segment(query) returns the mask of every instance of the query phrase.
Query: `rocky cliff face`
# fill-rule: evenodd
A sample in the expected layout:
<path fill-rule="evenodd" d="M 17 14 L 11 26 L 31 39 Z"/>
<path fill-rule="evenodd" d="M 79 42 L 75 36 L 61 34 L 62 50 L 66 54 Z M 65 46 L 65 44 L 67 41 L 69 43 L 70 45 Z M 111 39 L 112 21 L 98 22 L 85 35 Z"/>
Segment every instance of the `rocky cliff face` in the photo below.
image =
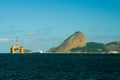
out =
<path fill-rule="evenodd" d="M 81 32 L 77 32 L 75 33 L 69 37 L 65 40 L 64 41 L 62 44 L 57 47 L 53 49 L 53 48 L 47 51 L 50 52 L 69 52 L 70 49 L 77 47 L 82 47 L 86 46 L 86 40 L 83 33 Z M 52 51 L 53 50 L 55 51 Z"/>

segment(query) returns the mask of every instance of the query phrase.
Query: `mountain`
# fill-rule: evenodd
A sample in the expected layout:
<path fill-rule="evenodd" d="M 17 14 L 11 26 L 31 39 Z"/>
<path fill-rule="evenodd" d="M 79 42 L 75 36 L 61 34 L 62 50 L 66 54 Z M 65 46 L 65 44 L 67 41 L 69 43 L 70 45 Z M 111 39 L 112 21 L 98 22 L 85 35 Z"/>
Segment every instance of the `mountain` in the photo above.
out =
<path fill-rule="evenodd" d="M 65 40 L 64 41 L 62 44 L 57 47 L 49 49 L 47 52 L 69 52 L 69 50 L 71 50 L 73 48 L 78 47 L 82 47 L 86 46 L 86 40 L 83 33 L 78 31 L 78 32 L 75 33 L 69 37 Z"/>
<path fill-rule="evenodd" d="M 106 43 L 106 48 L 110 51 L 115 51 L 120 52 L 120 41 L 114 41 L 116 42 L 111 42 L 107 44 Z"/>
<path fill-rule="evenodd" d="M 79 32 L 77 32 L 70 36 L 68 38 L 64 40 L 62 44 L 61 43 L 58 47 L 54 47 L 46 51 L 49 53 L 49 52 L 60 53 L 69 53 L 67 52 L 72 53 L 120 53 L 120 41 L 111 42 L 106 44 L 94 42 L 90 42 L 86 43 L 86 40 L 83 33 L 78 31 Z"/>

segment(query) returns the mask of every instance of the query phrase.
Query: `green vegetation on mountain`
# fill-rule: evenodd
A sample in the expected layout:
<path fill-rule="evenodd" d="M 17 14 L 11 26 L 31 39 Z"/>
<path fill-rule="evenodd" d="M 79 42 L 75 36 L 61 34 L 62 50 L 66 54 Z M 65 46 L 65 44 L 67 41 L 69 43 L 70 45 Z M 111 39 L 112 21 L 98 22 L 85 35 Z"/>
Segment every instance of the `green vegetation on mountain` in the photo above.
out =
<path fill-rule="evenodd" d="M 73 48 L 69 51 L 72 52 L 85 53 L 101 53 L 106 52 L 104 53 L 108 52 L 108 51 L 105 46 L 105 45 L 101 43 L 90 42 L 88 43 L 87 44 L 85 47 L 80 48 L 80 47 Z"/>
<path fill-rule="evenodd" d="M 32 51 L 27 49 L 26 49 L 25 48 L 24 53 L 32 53 Z"/>
<path fill-rule="evenodd" d="M 49 50 L 46 51 L 49 52 L 56 52 L 57 51 L 57 47 L 52 47 L 54 48 L 50 48 Z"/>

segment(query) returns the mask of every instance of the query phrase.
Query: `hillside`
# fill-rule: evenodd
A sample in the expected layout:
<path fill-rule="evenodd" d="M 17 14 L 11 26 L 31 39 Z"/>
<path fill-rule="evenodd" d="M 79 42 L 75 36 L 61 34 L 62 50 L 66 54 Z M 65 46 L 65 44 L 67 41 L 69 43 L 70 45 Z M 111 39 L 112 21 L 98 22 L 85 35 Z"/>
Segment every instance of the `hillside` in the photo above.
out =
<path fill-rule="evenodd" d="M 24 53 L 32 53 L 32 51 L 27 49 L 26 49 L 25 48 Z"/>
<path fill-rule="evenodd" d="M 78 32 L 75 33 L 69 37 L 65 40 L 64 41 L 64 42 L 57 47 L 49 49 L 47 52 L 69 52 L 70 49 L 77 47 L 82 47 L 86 46 L 86 40 L 83 33 L 78 31 Z"/>
<path fill-rule="evenodd" d="M 94 42 L 89 42 L 87 43 L 83 33 L 81 32 L 77 32 L 75 33 L 63 41 L 64 42 L 57 47 L 54 47 L 48 50 L 47 51 L 47 52 L 62 53 L 120 53 L 120 41 L 112 42 L 106 44 Z"/>
<path fill-rule="evenodd" d="M 107 53 L 108 51 L 104 44 L 100 43 L 90 42 L 89 43 L 88 42 L 86 46 L 81 48 L 79 47 L 74 48 L 70 50 L 70 52 L 74 52 L 83 53 Z"/>
<path fill-rule="evenodd" d="M 120 53 L 120 41 L 118 42 L 112 42 L 105 44 L 92 42 L 86 43 L 88 44 L 84 47 L 80 48 L 80 47 L 73 48 L 69 51 L 72 52 L 85 53 Z"/>
<path fill-rule="evenodd" d="M 114 41 L 116 42 L 111 42 L 107 44 L 106 43 L 106 48 L 110 51 L 115 51 L 120 52 L 120 41 Z"/>

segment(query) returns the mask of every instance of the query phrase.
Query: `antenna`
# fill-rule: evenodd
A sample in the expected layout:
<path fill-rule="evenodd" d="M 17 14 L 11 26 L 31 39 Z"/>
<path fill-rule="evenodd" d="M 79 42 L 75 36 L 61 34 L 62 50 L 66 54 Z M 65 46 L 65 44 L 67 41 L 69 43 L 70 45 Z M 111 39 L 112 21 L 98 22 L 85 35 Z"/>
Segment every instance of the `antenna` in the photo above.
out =
<path fill-rule="evenodd" d="M 19 45 L 18 38 L 17 36 L 16 38 L 16 46 L 18 46 Z"/>

